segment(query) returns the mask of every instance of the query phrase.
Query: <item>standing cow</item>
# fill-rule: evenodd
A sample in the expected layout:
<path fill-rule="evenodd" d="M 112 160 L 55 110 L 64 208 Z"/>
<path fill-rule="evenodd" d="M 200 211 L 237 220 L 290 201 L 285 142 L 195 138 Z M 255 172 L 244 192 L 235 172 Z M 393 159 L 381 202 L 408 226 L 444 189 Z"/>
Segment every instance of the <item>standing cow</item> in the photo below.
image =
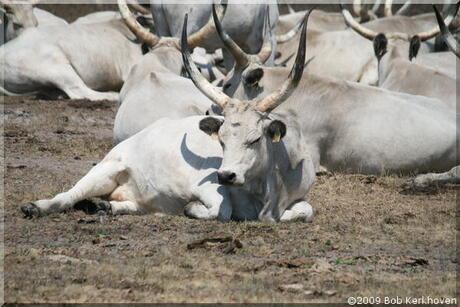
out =
<path fill-rule="evenodd" d="M 264 18 L 268 5 L 270 14 L 270 29 L 274 30 L 278 21 L 279 13 L 276 1 L 269 0 L 264 4 L 257 3 L 253 4 L 230 0 L 228 4 L 227 12 L 222 23 L 225 30 L 234 37 L 236 41 L 244 51 L 251 54 L 255 54 L 259 52 L 264 44 Z M 193 33 L 206 24 L 211 17 L 212 13 L 210 3 L 206 4 L 167 4 L 160 0 L 150 0 L 150 5 L 153 17 L 157 21 L 156 34 L 164 36 L 180 37 L 182 26 L 182 18 L 185 13 L 189 14 L 190 21 L 188 27 L 188 31 Z M 214 34 L 203 42 L 202 47 L 208 51 L 212 51 L 223 47 L 221 42 L 218 36 Z M 224 53 L 224 60 L 227 71 L 229 71 L 233 65 L 232 58 L 228 54 Z M 276 40 L 271 40 L 272 52 L 268 61 L 269 64 L 273 63 Z"/>

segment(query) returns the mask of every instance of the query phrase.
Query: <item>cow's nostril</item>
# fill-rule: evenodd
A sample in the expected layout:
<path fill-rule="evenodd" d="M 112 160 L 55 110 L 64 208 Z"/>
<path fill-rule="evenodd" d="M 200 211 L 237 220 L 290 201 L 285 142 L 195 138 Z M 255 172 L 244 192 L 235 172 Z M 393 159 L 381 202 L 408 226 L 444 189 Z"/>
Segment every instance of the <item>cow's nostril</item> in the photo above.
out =
<path fill-rule="evenodd" d="M 223 173 L 218 173 L 218 180 L 219 184 L 232 184 L 235 182 L 236 178 L 236 174 L 232 172 L 221 172 Z"/>

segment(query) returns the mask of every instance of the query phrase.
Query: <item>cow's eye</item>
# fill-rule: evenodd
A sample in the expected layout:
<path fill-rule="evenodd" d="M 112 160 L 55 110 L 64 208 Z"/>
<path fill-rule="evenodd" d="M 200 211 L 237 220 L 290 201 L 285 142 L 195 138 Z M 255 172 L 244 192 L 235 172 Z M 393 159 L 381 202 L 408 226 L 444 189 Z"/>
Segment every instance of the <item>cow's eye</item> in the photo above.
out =
<path fill-rule="evenodd" d="M 231 84 L 229 83 L 225 84 L 223 87 L 223 89 L 226 90 L 229 88 L 230 88 Z"/>
<path fill-rule="evenodd" d="M 249 143 L 249 145 L 253 145 L 259 142 L 261 138 L 260 136 L 259 138 L 258 138 L 255 140 Z"/>

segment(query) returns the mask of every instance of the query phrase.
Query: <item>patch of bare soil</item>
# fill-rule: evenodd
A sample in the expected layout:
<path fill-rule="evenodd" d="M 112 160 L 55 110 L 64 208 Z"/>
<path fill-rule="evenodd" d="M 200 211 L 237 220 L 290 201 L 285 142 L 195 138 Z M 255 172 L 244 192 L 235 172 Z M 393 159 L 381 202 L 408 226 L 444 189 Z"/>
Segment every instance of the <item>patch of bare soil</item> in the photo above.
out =
<path fill-rule="evenodd" d="M 349 175 L 320 176 L 310 195 L 310 201 L 318 214 L 312 224 L 294 223 L 265 224 L 257 222 L 231 223 L 192 220 L 182 216 L 133 216 L 99 217 L 76 210 L 32 220 L 24 219 L 18 207 L 25 202 L 49 197 L 69 188 L 112 148 L 112 128 L 116 107 L 115 103 L 61 100 L 47 101 L 26 97 L 6 97 L 4 102 L 5 186 L 5 302 L 335 302 L 345 302 L 348 296 L 451 297 L 456 296 L 456 194 L 459 186 L 449 186 L 426 193 L 410 193 L 400 188 L 408 177 Z"/>

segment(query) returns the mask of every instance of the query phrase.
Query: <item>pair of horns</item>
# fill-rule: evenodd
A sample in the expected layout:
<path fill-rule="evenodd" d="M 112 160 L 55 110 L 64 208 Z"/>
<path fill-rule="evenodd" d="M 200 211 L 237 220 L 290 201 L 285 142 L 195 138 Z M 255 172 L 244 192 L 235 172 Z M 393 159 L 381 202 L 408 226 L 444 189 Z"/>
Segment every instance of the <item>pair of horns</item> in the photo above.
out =
<path fill-rule="evenodd" d="M 135 34 L 137 38 L 151 48 L 155 47 L 160 41 L 160 37 L 152 33 L 147 29 L 140 25 L 129 9 L 126 0 L 117 0 L 118 5 L 120 13 L 126 24 L 131 31 Z M 193 47 L 197 47 L 207 38 L 214 32 L 214 25 L 211 18 L 207 24 L 188 38 L 188 44 Z M 225 14 L 226 8 L 226 4 L 221 4 L 219 8 L 218 18 L 222 18 Z M 170 38 L 172 45 L 180 49 L 179 40 L 176 38 Z"/>
<path fill-rule="evenodd" d="M 302 34 L 299 43 L 296 60 L 290 73 L 287 80 L 283 83 L 281 87 L 264 98 L 258 99 L 257 98 L 250 101 L 245 101 L 242 103 L 247 103 L 255 106 L 256 109 L 261 112 L 269 112 L 277 107 L 281 104 L 291 95 L 298 84 L 302 76 L 304 68 L 306 48 L 306 35 L 308 19 L 311 12 L 310 10 L 304 17 L 302 27 Z M 184 66 L 190 77 L 198 89 L 218 106 L 223 110 L 229 101 L 239 101 L 229 97 L 221 91 L 212 86 L 200 73 L 191 58 L 190 51 L 187 42 L 187 22 L 188 14 L 185 17 L 181 41 L 182 47 L 182 55 L 184 63 Z"/>
<path fill-rule="evenodd" d="M 439 27 L 441 31 L 442 37 L 449 49 L 459 58 L 460 58 L 460 52 L 457 47 L 458 43 L 458 42 L 455 38 L 451 33 L 446 25 L 442 16 L 438 9 L 433 4 L 433 9 L 434 9 Z"/>
<path fill-rule="evenodd" d="M 237 66 L 241 67 L 245 67 L 251 62 L 255 61 L 259 61 L 263 63 L 268 60 L 272 52 L 271 33 L 269 13 L 269 8 L 268 4 L 265 14 L 264 25 L 264 42 L 258 54 L 256 55 L 249 55 L 244 52 L 238 45 L 224 30 L 215 10 L 215 5 L 213 4 L 212 12 L 216 30 L 225 47 L 231 54 L 235 61 Z"/>
<path fill-rule="evenodd" d="M 348 10 L 344 8 L 343 4 L 340 4 L 341 11 L 347 24 L 355 31 L 362 36 L 368 39 L 373 40 L 379 33 L 369 29 L 355 21 Z M 421 41 L 425 41 L 434 37 L 440 33 L 439 27 L 435 27 L 430 30 L 425 32 L 421 32 L 414 35 L 419 37 Z M 460 2 L 458 2 L 456 6 L 454 11 L 445 18 L 444 22 L 447 26 L 452 22 L 458 10 Z M 385 35 L 389 38 L 407 38 L 408 40 L 409 36 L 402 33 L 390 33 Z"/>

